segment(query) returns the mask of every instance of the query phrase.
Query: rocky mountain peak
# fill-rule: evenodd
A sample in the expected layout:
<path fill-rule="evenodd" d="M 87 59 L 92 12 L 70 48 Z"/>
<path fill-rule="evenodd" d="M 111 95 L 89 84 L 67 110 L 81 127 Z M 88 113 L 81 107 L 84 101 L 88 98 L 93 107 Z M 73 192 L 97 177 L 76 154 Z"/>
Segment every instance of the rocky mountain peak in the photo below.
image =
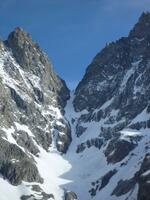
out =
<path fill-rule="evenodd" d="M 48 59 L 44 52 L 43 53 L 39 46 L 39 45 L 33 41 L 30 35 L 21 28 L 20 27 L 16 27 L 9 35 L 7 41 L 5 41 L 6 45 L 12 50 L 13 55 L 20 66 L 27 71 L 29 71 L 33 73 L 34 75 L 41 76 L 44 71 L 43 67 L 41 67 L 42 65 L 47 66 L 48 66 L 49 69 L 46 70 L 50 70 L 50 68 L 52 68 Z"/>
<path fill-rule="evenodd" d="M 140 39 L 142 39 L 144 37 L 150 36 L 150 12 L 143 12 L 139 19 L 139 20 L 132 30 L 130 32 L 129 36 L 132 37 L 136 37 Z"/>
<path fill-rule="evenodd" d="M 8 41 L 8 46 L 9 44 L 11 48 L 12 47 L 16 45 L 17 45 L 21 48 L 25 47 L 25 45 L 31 45 L 33 47 L 39 48 L 38 44 L 35 43 L 32 38 L 31 35 L 22 28 L 20 27 L 16 27 L 8 36 L 7 43 Z"/>
<path fill-rule="evenodd" d="M 38 166 L 36 160 L 41 157 L 41 151 L 45 152 L 45 155 L 50 155 L 48 152 L 53 149 L 58 152 L 66 153 L 67 150 L 71 142 L 71 133 L 69 124 L 64 115 L 64 107 L 69 97 L 69 90 L 66 86 L 65 82 L 56 75 L 54 71 L 51 63 L 46 55 L 32 39 L 30 35 L 21 28 L 17 28 L 12 32 L 10 33 L 7 40 L 0 43 L 0 64 L 0 119 L 1 123 L 0 128 L 0 173 L 3 178 L 8 180 L 10 184 L 18 186 L 22 184 L 22 181 L 29 182 L 37 182 L 38 184 L 43 183 L 43 179 L 44 179 Z M 33 194 L 38 190 L 38 199 L 44 200 L 48 200 L 51 196 L 49 192 L 47 193 L 39 186 L 32 184 L 31 195 L 24 195 L 21 197 L 17 196 L 17 198 L 13 197 L 13 199 L 33 199 L 37 199 Z"/>
<path fill-rule="evenodd" d="M 88 110 L 97 108 L 103 105 L 106 101 L 110 99 L 115 95 L 117 95 L 119 90 L 116 88 L 119 88 L 124 76 L 128 70 L 133 70 L 139 66 L 133 63 L 143 62 L 147 63 L 150 58 L 149 54 L 150 48 L 150 13 L 143 13 L 139 19 L 138 23 L 136 24 L 130 32 L 128 37 L 123 37 L 116 41 L 109 44 L 96 55 L 92 62 L 87 68 L 85 75 L 82 80 L 77 87 L 75 92 L 76 96 L 74 100 L 74 104 L 76 111 L 80 111 L 84 109 L 88 109 Z M 147 64 L 143 69 L 148 68 Z"/>
<path fill-rule="evenodd" d="M 20 27 L 17 27 L 9 34 L 8 39 L 13 39 L 11 37 L 17 38 L 21 38 L 22 36 L 22 40 L 24 37 L 24 39 L 27 40 L 32 37 L 24 30 L 24 29 Z"/>
<path fill-rule="evenodd" d="M 34 42 L 32 38 L 29 33 L 28 33 L 21 28 L 17 27 L 9 34 L 8 38 L 5 42 L 6 45 L 12 53 L 12 55 L 21 68 L 27 73 L 29 73 L 32 77 L 32 75 L 38 77 L 43 88 L 47 89 L 51 91 L 58 96 L 57 101 L 62 105 L 64 105 L 64 103 L 69 97 L 69 91 L 64 81 L 59 78 L 54 72 L 52 64 L 48 58 L 48 56 L 44 53 L 36 42 Z"/>
<path fill-rule="evenodd" d="M 25 49 L 26 46 L 26 49 L 28 45 L 29 46 L 34 47 L 35 45 L 30 35 L 30 34 L 23 30 L 24 29 L 20 27 L 16 27 L 8 36 L 8 38 L 6 42 L 11 49 L 12 47 L 12 50 L 17 49 L 15 48 Z"/>
<path fill-rule="evenodd" d="M 76 88 L 73 103 L 76 112 L 78 117 L 75 120 L 73 128 L 75 128 L 74 134 L 79 138 L 76 151 L 82 158 L 87 156 L 87 152 L 94 153 L 94 158 L 100 155 L 99 160 L 100 162 L 97 166 L 99 170 L 98 178 L 91 182 L 91 187 L 89 191 L 91 198 L 78 198 L 81 199 L 93 199 L 97 200 L 102 198 L 104 200 L 108 199 L 111 200 L 117 199 L 126 200 L 124 199 L 146 200 L 150 200 L 148 192 L 150 187 L 150 161 L 149 157 L 150 147 L 149 149 L 150 139 L 149 133 L 150 125 L 150 94 L 150 20 L 150 13 L 143 13 L 139 19 L 138 23 L 134 26 L 129 35 L 109 44 L 98 53 L 87 68 L 84 77 Z M 97 148 L 99 151 L 96 156 L 92 148 Z M 88 169 L 94 165 L 92 158 L 92 166 L 88 165 Z M 127 173 L 124 177 L 125 168 Z M 88 158 L 87 163 L 90 162 Z M 97 162 L 96 158 L 95 163 Z"/>

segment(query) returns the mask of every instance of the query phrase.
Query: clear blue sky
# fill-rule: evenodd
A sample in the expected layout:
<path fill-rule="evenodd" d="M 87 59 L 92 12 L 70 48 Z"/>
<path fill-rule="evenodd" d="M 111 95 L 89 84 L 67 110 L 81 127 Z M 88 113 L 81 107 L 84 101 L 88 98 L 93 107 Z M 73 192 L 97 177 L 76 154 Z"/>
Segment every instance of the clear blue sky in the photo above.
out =
<path fill-rule="evenodd" d="M 14 27 L 19 26 L 23 27 L 26 31 L 30 33 L 35 41 L 39 43 L 41 47 L 49 56 L 53 63 L 55 71 L 67 82 L 70 88 L 74 88 L 75 86 L 82 77 L 86 68 L 93 58 L 105 45 L 105 44 L 122 36 L 126 36 L 143 11 L 150 11 L 150 0 L 76 0 L 0 0 L 0 34 L 3 39 L 6 39 L 8 33 L 14 29 Z"/>

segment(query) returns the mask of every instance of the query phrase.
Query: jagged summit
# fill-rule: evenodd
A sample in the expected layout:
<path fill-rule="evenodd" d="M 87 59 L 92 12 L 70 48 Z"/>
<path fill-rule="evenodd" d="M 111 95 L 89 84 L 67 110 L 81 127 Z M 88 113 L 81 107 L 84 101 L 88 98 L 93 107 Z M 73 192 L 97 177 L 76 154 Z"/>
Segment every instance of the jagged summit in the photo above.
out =
<path fill-rule="evenodd" d="M 88 170 L 95 164 L 98 170 L 97 178 L 92 177 L 94 173 L 82 174 L 89 176 L 85 182 L 83 180 L 83 186 L 91 177 L 91 187 L 89 187 L 89 191 L 91 198 L 87 196 L 83 198 L 82 191 L 79 190 L 80 199 L 109 200 L 150 200 L 149 192 L 150 186 L 150 137 L 149 133 L 150 129 L 150 46 L 150 13 L 143 13 L 138 22 L 131 31 L 129 35 L 118 40 L 108 45 L 98 53 L 91 63 L 87 68 L 86 73 L 76 89 L 73 103 L 75 110 L 79 115 L 75 122 L 75 133 L 79 139 L 76 151 L 81 157 L 81 160 L 94 151 L 95 147 L 99 152 L 94 157 L 99 157 L 99 164 L 96 165 L 97 160 L 93 161 L 91 165 L 88 163 Z M 90 156 L 88 161 L 90 161 Z"/>
<path fill-rule="evenodd" d="M 20 28 L 17 28 L 9 34 L 7 41 L 2 42 L 2 48 L 0 48 L 0 176 L 8 180 L 8 185 L 1 177 L 0 182 L 0 187 L 4 194 L 1 198 L 3 200 L 12 199 L 29 199 L 34 199 L 47 200 L 52 198 L 51 192 L 45 190 L 43 187 L 54 187 L 48 183 L 46 183 L 43 176 L 48 177 L 42 174 L 44 168 L 48 167 L 47 172 L 50 166 L 54 157 L 50 158 L 51 154 L 48 153 L 50 148 L 55 150 L 59 156 L 59 152 L 66 152 L 71 142 L 71 138 L 70 127 L 67 121 L 64 117 L 64 107 L 69 97 L 69 90 L 64 81 L 55 74 L 52 65 L 47 56 L 32 39 L 30 35 Z M 42 151 L 47 156 L 48 164 L 45 163 L 40 169 L 40 163 L 38 164 L 42 156 Z M 25 193 L 21 190 L 17 195 L 18 189 L 16 186 L 16 193 L 11 190 L 11 184 L 25 189 Z M 9 194 L 5 194 L 4 189 L 7 188 L 10 192 Z M 58 186 L 58 185 L 54 188 L 58 191 L 63 192 Z M 22 181 L 30 183 L 32 184 L 30 186 Z M 39 194 L 34 194 L 36 190 Z M 44 185 L 38 185 L 43 183 L 44 180 Z M 3 181 L 7 185 L 6 188 Z"/>
<path fill-rule="evenodd" d="M 63 105 L 64 105 L 65 100 L 69 98 L 69 90 L 66 85 L 64 81 L 57 76 L 54 71 L 53 68 L 52 64 L 48 58 L 48 56 L 44 53 L 36 42 L 34 42 L 32 38 L 29 33 L 28 33 L 21 28 L 17 27 L 9 34 L 8 38 L 5 42 L 6 46 L 10 49 L 16 61 L 22 69 L 29 73 L 40 78 L 40 81 L 43 88 L 45 87 L 52 91 L 60 96 L 61 96 L 61 100 L 58 96 L 58 102 Z"/>
<path fill-rule="evenodd" d="M 26 37 L 27 38 L 31 38 L 30 34 L 25 31 L 22 27 L 18 27 L 14 28 L 14 30 L 9 34 L 8 38 L 12 36 L 13 35 L 19 36 L 24 35 L 24 39 Z"/>
<path fill-rule="evenodd" d="M 32 39 L 31 35 L 24 30 L 24 29 L 20 27 L 16 27 L 8 36 L 7 40 L 5 41 L 8 46 L 13 49 L 17 47 L 15 46 L 17 46 L 23 49 L 23 47 L 25 51 L 26 50 L 25 48 L 28 44 L 28 46 L 30 45 L 32 47 L 36 47 L 36 44 Z"/>
<path fill-rule="evenodd" d="M 143 12 L 139 19 L 137 23 L 131 31 L 130 30 L 129 36 L 132 37 L 136 37 L 140 39 L 144 39 L 142 38 L 145 37 L 150 36 L 150 12 Z"/>
<path fill-rule="evenodd" d="M 96 108 L 102 105 L 106 100 L 111 98 L 114 94 L 118 92 L 117 88 L 118 86 L 118 82 L 122 74 L 126 73 L 127 70 L 133 67 L 132 63 L 137 62 L 141 59 L 141 61 L 145 62 L 149 60 L 150 54 L 149 55 L 150 47 L 150 12 L 146 13 L 143 13 L 140 18 L 139 21 L 130 32 L 129 37 L 124 37 L 116 41 L 109 44 L 97 54 L 89 66 L 87 67 L 85 75 L 82 80 L 79 84 L 76 89 L 76 97 L 74 101 L 76 111 L 82 110 L 86 108 L 91 109 Z M 106 83 L 103 87 L 97 86 L 97 84 L 101 85 L 102 81 Z M 118 81 L 113 81 L 117 75 L 118 77 Z M 85 97 L 84 92 L 89 96 L 89 99 Z M 103 96 L 101 93 L 102 89 L 104 91 Z M 95 103 L 92 102 L 94 99 Z M 108 94 L 105 93 L 108 91 Z"/>
<path fill-rule="evenodd" d="M 32 39 L 30 35 L 21 28 L 19 27 L 17 27 L 10 33 L 6 42 L 5 42 L 9 48 L 11 48 L 12 51 L 14 56 L 21 67 L 27 70 L 34 71 L 32 72 L 36 75 L 40 75 L 41 72 L 42 74 L 42 67 L 39 71 L 39 67 L 40 63 L 44 65 L 45 66 L 49 65 L 49 61 L 47 57 L 42 51 L 37 44 Z M 37 70 L 36 68 L 35 70 L 35 66 L 38 66 Z"/>

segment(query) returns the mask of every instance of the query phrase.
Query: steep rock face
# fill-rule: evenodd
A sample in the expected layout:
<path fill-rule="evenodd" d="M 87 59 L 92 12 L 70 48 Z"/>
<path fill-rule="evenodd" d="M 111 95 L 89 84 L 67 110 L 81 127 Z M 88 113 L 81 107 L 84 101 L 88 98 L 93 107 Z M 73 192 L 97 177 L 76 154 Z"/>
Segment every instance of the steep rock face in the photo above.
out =
<path fill-rule="evenodd" d="M 147 100 L 144 97 L 142 93 L 139 99 L 140 89 L 144 88 L 144 84 L 147 86 L 148 91 L 148 83 L 149 77 L 148 73 L 149 67 L 149 54 L 150 46 L 149 48 L 150 37 L 150 33 L 149 14 L 144 14 L 140 17 L 139 21 L 132 30 L 127 38 L 123 38 L 106 46 L 101 52 L 97 54 L 92 63 L 87 68 L 85 76 L 79 84 L 75 92 L 76 96 L 74 102 L 74 104 L 76 111 L 80 111 L 84 109 L 92 110 L 93 109 L 100 108 L 106 101 L 111 100 L 111 98 L 115 96 L 117 101 L 114 106 L 116 110 L 119 106 L 119 109 L 123 111 L 124 104 L 129 107 L 125 108 L 129 113 L 128 108 L 132 106 L 131 115 L 134 115 L 134 110 L 137 106 L 141 104 L 140 100 L 144 100 L 143 104 L 147 106 Z M 126 105 L 127 98 L 133 99 L 133 97 L 137 98 L 128 105 Z M 141 110 L 144 108 L 140 106 Z M 144 80 L 141 78 L 146 77 Z M 134 85 L 134 91 L 132 85 Z M 139 102 L 136 102 L 138 98 Z M 142 73 L 142 77 L 140 76 Z"/>
<path fill-rule="evenodd" d="M 22 29 L 18 27 L 8 36 L 8 40 L 4 42 L 6 45 L 11 48 L 12 52 L 13 55 L 17 62 L 26 72 L 30 72 L 36 76 L 40 78 L 42 89 L 44 90 L 48 89 L 54 93 L 56 93 L 59 102 L 63 107 L 66 103 L 66 101 L 69 97 L 69 91 L 64 81 L 59 78 L 54 72 L 52 66 L 52 65 L 48 59 L 47 55 L 44 53 L 42 51 L 38 45 L 38 44 L 33 42 L 31 36 Z M 39 88 L 34 88 L 34 91 L 37 96 L 42 103 L 43 99 L 42 95 L 38 89 Z"/>
<path fill-rule="evenodd" d="M 149 194 L 150 182 L 150 154 L 146 154 L 146 155 L 141 166 L 140 170 L 138 174 L 139 186 L 138 196 L 138 200 L 149 200 L 150 198 Z"/>
<path fill-rule="evenodd" d="M 139 183 L 137 177 L 135 179 L 135 175 L 138 171 L 144 159 L 145 154 L 149 152 L 149 143 L 150 139 L 149 134 L 149 125 L 150 117 L 149 113 L 150 93 L 150 13 L 143 13 L 138 22 L 130 32 L 128 36 L 120 39 L 107 45 L 101 52 L 97 54 L 90 65 L 89 65 L 83 78 L 75 90 L 73 101 L 75 112 L 72 122 L 74 133 L 78 138 L 76 144 L 76 152 L 82 157 L 86 157 L 86 152 L 91 150 L 92 153 L 93 148 L 99 149 L 100 155 L 107 163 L 104 162 L 99 170 L 99 179 L 94 178 L 91 182 L 91 187 L 88 186 L 91 195 L 96 200 L 103 196 L 103 199 L 115 199 L 120 198 L 121 200 L 142 198 L 149 199 L 149 195 L 144 192 L 144 197 L 140 197 L 141 190 L 146 191 L 149 186 L 145 181 Z M 101 180 L 111 171 L 117 171 L 115 175 L 111 177 L 108 184 L 101 191 Z M 129 170 L 129 177 L 124 177 L 123 171 Z M 111 184 L 115 181 L 116 186 L 115 187 Z M 93 188 L 92 183 L 96 183 Z M 79 190 L 79 196 L 82 195 Z M 140 195 L 137 198 L 137 192 Z M 86 198 L 91 199 L 87 195 Z M 137 191 L 139 185 L 139 192 Z"/>
<path fill-rule="evenodd" d="M 0 172 L 3 178 L 8 180 L 13 185 L 23 185 L 23 181 L 31 183 L 44 184 L 44 180 L 40 173 L 37 163 L 41 156 L 41 148 L 48 152 L 52 149 L 57 150 L 65 154 L 71 142 L 71 138 L 70 125 L 64 117 L 64 107 L 70 95 L 67 87 L 64 81 L 59 78 L 54 72 L 52 66 L 45 53 L 43 53 L 39 46 L 33 42 L 29 34 L 24 31 L 20 28 L 16 28 L 9 36 L 7 41 L 3 42 L 2 40 L 0 43 L 0 118 L 1 123 L 0 128 L 0 147 L 1 151 Z M 39 185 L 40 189 L 39 194 L 39 199 L 49 199 L 51 194 L 48 194 L 44 191 L 43 186 Z M 34 191 L 31 187 L 31 191 L 23 195 L 22 199 L 31 199 L 31 197 L 37 198 Z"/>

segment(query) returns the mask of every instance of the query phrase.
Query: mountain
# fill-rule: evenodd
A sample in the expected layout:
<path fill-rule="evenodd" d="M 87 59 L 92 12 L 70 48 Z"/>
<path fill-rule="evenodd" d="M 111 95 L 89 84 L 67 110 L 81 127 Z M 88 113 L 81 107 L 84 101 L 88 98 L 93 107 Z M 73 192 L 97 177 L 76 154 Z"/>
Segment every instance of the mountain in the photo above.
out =
<path fill-rule="evenodd" d="M 130 32 L 128 36 L 111 43 L 104 48 L 101 52 L 97 54 L 90 65 L 89 65 L 83 78 L 76 89 L 73 104 L 76 112 L 81 113 L 76 121 L 76 134 L 79 139 L 77 145 L 76 152 L 84 157 L 89 151 L 98 148 L 98 153 L 94 152 L 95 159 L 91 165 L 86 168 L 90 168 L 94 165 L 100 169 L 89 175 L 87 183 L 91 178 L 91 185 L 88 183 L 89 192 L 92 199 L 101 199 L 106 200 L 119 199 L 123 200 L 127 199 L 150 200 L 148 188 L 150 188 L 149 182 L 150 178 L 149 170 L 150 168 L 150 161 L 149 157 L 150 149 L 150 138 L 149 134 L 150 122 L 150 94 L 150 13 L 143 13 L 138 22 Z M 87 195 L 85 199 L 91 199 Z M 97 165 L 99 157 L 99 167 Z"/>
<path fill-rule="evenodd" d="M 40 48 L 32 39 L 30 35 L 20 28 L 16 28 L 8 37 L 7 41 L 0 41 L 0 126 L 0 172 L 1 176 L 0 181 L 1 200 L 6 200 L 10 199 L 19 200 L 46 200 L 50 199 L 61 200 L 146 200 L 150 200 L 149 190 L 150 188 L 150 137 L 149 133 L 150 129 L 150 12 L 142 14 L 137 23 L 130 32 L 129 35 L 109 44 L 99 52 L 87 68 L 84 76 L 76 88 L 75 92 L 70 92 L 65 83 L 60 77 L 55 74 L 51 63 L 44 52 Z"/>
<path fill-rule="evenodd" d="M 8 186 L 8 183 L 15 186 L 19 185 L 19 190 L 26 190 L 25 195 L 22 195 L 21 199 L 31 199 L 32 193 L 38 193 L 38 199 L 48 199 L 51 194 L 47 194 L 40 186 L 34 183 L 39 183 L 41 184 L 45 181 L 42 176 L 37 164 L 44 161 L 39 161 L 42 156 L 42 152 L 48 152 L 50 147 L 59 149 L 57 150 L 64 153 L 66 152 L 71 141 L 71 135 L 70 126 L 63 116 L 64 114 L 64 108 L 68 99 L 69 99 L 70 93 L 64 81 L 62 80 L 54 73 L 52 65 L 46 56 L 35 42 L 33 42 L 30 35 L 25 32 L 20 28 L 16 28 L 8 37 L 6 41 L 0 43 L 0 97 L 0 148 L 0 172 L 2 177 L 9 182 L 4 181 L 1 177 L 1 192 L 5 195 L 0 198 L 3 199 L 10 199 L 15 190 L 16 187 Z M 14 199 L 19 199 L 19 194 L 16 190 Z M 10 191 L 7 197 L 7 192 L 2 191 L 10 187 Z"/>

